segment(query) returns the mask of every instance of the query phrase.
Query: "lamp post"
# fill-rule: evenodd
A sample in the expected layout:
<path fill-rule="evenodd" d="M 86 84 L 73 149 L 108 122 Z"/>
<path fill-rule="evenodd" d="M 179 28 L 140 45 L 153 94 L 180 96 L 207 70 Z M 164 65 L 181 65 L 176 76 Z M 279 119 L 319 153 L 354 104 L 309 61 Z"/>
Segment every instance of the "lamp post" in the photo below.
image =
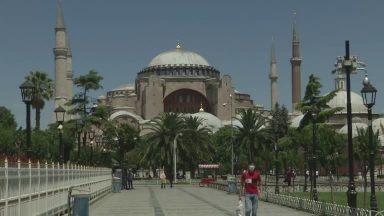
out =
<path fill-rule="evenodd" d="M 232 116 L 233 110 L 233 101 L 232 94 L 230 94 L 230 98 L 231 102 L 230 107 L 232 108 L 230 109 L 231 115 L 231 175 L 234 175 L 234 151 L 233 134 L 233 114 Z"/>
<path fill-rule="evenodd" d="M 65 114 L 66 110 L 61 106 L 58 106 L 54 111 L 56 115 L 56 120 L 59 126 L 58 125 L 59 133 L 59 147 L 60 163 L 64 163 L 65 157 L 65 150 L 62 138 L 63 130 L 63 124 L 65 116 Z"/>
<path fill-rule="evenodd" d="M 78 146 L 76 147 L 78 147 L 77 156 L 77 161 L 81 160 L 80 159 L 81 147 L 81 134 L 83 126 L 83 122 L 82 119 L 76 119 L 76 126 Z"/>
<path fill-rule="evenodd" d="M 279 113 L 274 113 L 272 117 L 272 123 L 274 134 L 274 142 L 275 160 L 275 193 L 278 194 L 279 194 L 278 177 L 279 173 L 278 162 L 278 150 L 279 152 L 278 145 L 278 122 L 280 119 Z M 279 119 L 276 119 L 277 118 Z"/>
<path fill-rule="evenodd" d="M 370 206 L 372 213 L 372 215 L 376 215 L 378 209 L 377 206 L 377 202 L 375 194 L 375 177 L 374 173 L 375 163 L 375 147 L 373 143 L 372 120 L 372 108 L 375 104 L 376 96 L 377 91 L 375 87 L 371 85 L 368 79 L 368 75 L 365 75 L 365 77 L 363 81 L 363 87 L 361 91 L 362 96 L 364 105 L 367 107 L 368 111 L 368 133 L 370 153 L 369 156 L 370 180 L 371 190 L 370 202 Z"/>
<path fill-rule="evenodd" d="M 317 147 L 316 138 L 316 125 L 317 117 L 320 111 L 319 107 L 317 105 L 313 105 L 311 109 L 312 118 L 313 128 L 313 135 L 312 157 L 312 179 L 313 183 L 312 194 L 312 199 L 316 201 L 318 200 L 318 195 L 316 182 L 317 174 L 316 176 L 317 166 L 317 162 L 316 145 Z"/>
<path fill-rule="evenodd" d="M 174 139 L 173 146 L 173 159 L 174 165 L 173 163 L 174 167 L 174 180 L 175 184 L 177 182 L 176 173 L 177 172 L 176 161 L 177 158 L 176 157 L 177 141 L 177 139 L 178 137 L 183 135 L 182 133 L 178 133 L 175 137 Z"/>
<path fill-rule="evenodd" d="M 30 107 L 31 103 L 35 96 L 35 93 L 36 89 L 33 83 L 27 80 L 19 87 L 21 91 L 22 100 L 26 105 L 26 128 L 27 136 L 26 134 L 27 150 L 27 157 L 30 158 L 31 154 L 31 131 L 30 114 L 31 110 Z"/>
<path fill-rule="evenodd" d="M 278 178 L 278 151 L 277 140 L 275 140 L 275 148 L 274 146 L 275 150 L 275 193 L 278 194 L 279 194 Z"/>
<path fill-rule="evenodd" d="M 352 119 L 351 96 L 350 74 L 355 71 L 362 68 L 357 68 L 358 63 L 359 64 L 364 67 L 362 63 L 357 61 L 357 57 L 353 56 L 350 59 L 350 53 L 349 42 L 348 39 L 345 43 L 345 56 L 343 57 L 341 56 L 337 57 L 337 61 L 335 65 L 337 70 L 339 70 L 346 74 L 346 78 L 347 104 L 347 127 L 348 131 L 347 135 L 348 143 L 348 157 L 349 177 L 348 192 L 347 190 L 348 206 L 353 209 L 357 208 L 356 207 L 357 201 L 356 202 L 357 194 L 354 179 L 354 162 L 353 153 L 352 130 Z"/>
<path fill-rule="evenodd" d="M 95 134 L 95 132 L 92 128 L 91 130 L 88 134 L 88 136 L 90 140 L 90 165 L 94 164 L 93 163 L 93 146 Z"/>

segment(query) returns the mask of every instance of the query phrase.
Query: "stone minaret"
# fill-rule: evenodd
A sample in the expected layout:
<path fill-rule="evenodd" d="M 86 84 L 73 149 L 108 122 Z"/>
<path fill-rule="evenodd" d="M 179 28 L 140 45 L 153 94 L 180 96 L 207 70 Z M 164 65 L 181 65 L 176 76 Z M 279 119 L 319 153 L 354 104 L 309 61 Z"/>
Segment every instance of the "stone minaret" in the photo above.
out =
<path fill-rule="evenodd" d="M 67 35 L 67 41 L 66 39 L 67 45 L 67 50 L 68 48 L 67 57 L 67 62 L 66 67 L 67 73 L 66 71 L 67 87 L 66 91 L 67 93 L 67 98 L 68 100 L 72 99 L 73 95 L 73 76 L 72 59 L 72 54 L 69 41 L 69 37 Z"/>
<path fill-rule="evenodd" d="M 274 110 L 277 102 L 277 93 L 278 95 L 277 88 L 277 82 L 278 78 L 277 71 L 276 57 L 275 50 L 275 46 L 274 41 L 273 41 L 271 49 L 271 57 L 270 68 L 270 72 L 269 77 L 271 81 L 271 110 Z"/>
<path fill-rule="evenodd" d="M 345 92 L 346 88 L 345 77 L 343 74 L 339 73 L 335 79 L 335 90 L 344 90 Z"/>
<path fill-rule="evenodd" d="M 296 18 L 293 25 L 293 30 L 292 51 L 292 57 L 290 60 L 292 68 L 292 110 L 293 112 L 297 112 L 297 105 L 300 103 L 301 99 L 301 71 L 300 67 L 302 59 L 301 60 L 300 53 L 300 44 L 299 39 L 296 22 Z"/>
<path fill-rule="evenodd" d="M 66 103 L 68 98 L 67 89 L 68 82 L 67 81 L 67 67 L 68 61 L 67 63 L 68 50 L 66 42 L 67 42 L 66 35 L 66 30 L 64 22 L 62 7 L 59 1 L 57 9 L 57 15 L 55 31 L 55 47 L 53 50 L 55 58 L 55 108 L 60 105 L 66 109 L 67 109 L 64 104 Z M 54 115 L 53 121 L 56 122 L 55 115 L 56 114 L 52 114 Z"/>

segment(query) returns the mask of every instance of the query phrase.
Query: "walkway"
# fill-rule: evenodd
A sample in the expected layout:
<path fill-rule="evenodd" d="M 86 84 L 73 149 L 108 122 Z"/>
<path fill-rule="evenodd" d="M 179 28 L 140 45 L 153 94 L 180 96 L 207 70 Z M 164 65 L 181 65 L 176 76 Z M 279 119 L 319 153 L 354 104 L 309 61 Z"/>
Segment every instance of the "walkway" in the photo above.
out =
<path fill-rule="evenodd" d="M 120 193 L 112 193 L 106 197 L 95 203 L 90 207 L 90 215 L 95 216 L 114 216 L 121 215 L 144 216 L 190 216 L 194 215 L 199 216 L 234 216 L 238 198 L 237 195 L 229 195 L 225 192 L 212 189 L 186 185 L 178 185 L 173 188 L 160 189 L 160 186 L 155 186 L 138 186 L 133 190 L 125 190 Z M 311 214 L 280 206 L 260 201 L 258 215 L 270 215 L 277 216 L 281 215 L 288 216 L 305 216 Z"/>

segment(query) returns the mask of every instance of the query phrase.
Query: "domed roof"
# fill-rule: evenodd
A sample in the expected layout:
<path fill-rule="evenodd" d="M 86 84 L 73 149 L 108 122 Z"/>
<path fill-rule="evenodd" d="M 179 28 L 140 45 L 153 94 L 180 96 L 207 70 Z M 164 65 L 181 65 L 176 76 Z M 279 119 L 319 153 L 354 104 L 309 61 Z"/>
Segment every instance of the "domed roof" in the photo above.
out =
<path fill-rule="evenodd" d="M 346 104 L 347 106 L 347 94 L 346 90 L 339 90 L 336 94 L 336 95 L 332 100 L 328 102 L 328 104 L 331 108 L 342 107 L 344 108 L 340 111 L 343 113 L 346 113 L 347 111 Z M 351 103 L 352 113 L 366 113 L 367 111 L 367 109 L 363 103 L 362 97 L 358 94 L 354 92 L 351 91 Z"/>
<path fill-rule="evenodd" d="M 294 128 L 298 128 L 300 125 L 300 123 L 304 116 L 305 115 L 301 114 L 295 117 L 291 120 L 290 126 Z"/>
<path fill-rule="evenodd" d="M 135 90 L 135 85 L 133 84 L 126 84 L 119 86 L 111 90 L 114 91 L 129 90 Z"/>
<path fill-rule="evenodd" d="M 221 120 L 215 116 L 213 114 L 202 111 L 200 111 L 200 112 L 192 114 L 191 116 L 195 117 L 199 117 L 199 118 L 203 119 L 202 124 L 204 126 L 211 129 L 214 133 L 215 132 L 220 128 L 223 126 Z"/>
<path fill-rule="evenodd" d="M 197 65 L 210 66 L 206 59 L 200 55 L 194 52 L 186 50 L 187 49 L 182 48 L 180 43 L 178 42 L 176 46 L 176 49 L 169 50 L 161 53 L 156 56 L 152 59 L 148 65 L 148 67 L 166 65 Z"/>
<path fill-rule="evenodd" d="M 384 128 L 384 118 L 379 118 L 374 120 L 373 120 L 372 124 L 372 128 L 373 132 L 376 132 L 378 130 L 380 135 L 383 135 L 384 133 L 383 129 L 381 128 L 381 124 Z"/>
<path fill-rule="evenodd" d="M 357 130 L 358 128 L 362 128 L 366 129 L 368 126 L 364 123 L 352 123 L 352 137 L 356 137 L 358 134 Z M 344 134 L 348 134 L 348 126 L 347 124 L 343 126 L 339 131 L 339 133 Z"/>

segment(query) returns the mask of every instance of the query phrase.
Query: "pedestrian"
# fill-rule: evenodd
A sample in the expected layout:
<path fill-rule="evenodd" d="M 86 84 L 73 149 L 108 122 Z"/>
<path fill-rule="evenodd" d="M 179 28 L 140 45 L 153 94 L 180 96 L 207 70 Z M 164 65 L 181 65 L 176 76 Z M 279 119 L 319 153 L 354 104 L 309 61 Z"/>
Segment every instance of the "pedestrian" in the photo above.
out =
<path fill-rule="evenodd" d="M 133 186 L 133 180 L 134 176 L 131 169 L 129 169 L 127 176 L 128 185 L 127 187 L 128 191 L 130 189 L 134 189 Z"/>
<path fill-rule="evenodd" d="M 166 176 L 164 170 L 161 170 L 160 173 L 161 187 L 161 188 L 165 188 L 166 183 L 167 179 L 166 181 Z"/>
<path fill-rule="evenodd" d="M 168 179 L 170 183 L 170 188 L 174 187 L 173 186 L 173 177 L 174 179 L 172 170 L 168 170 L 167 174 L 166 175 L 166 176 Z"/>
<path fill-rule="evenodd" d="M 255 167 L 254 163 L 250 162 L 248 166 L 248 169 L 243 172 L 241 179 L 241 186 L 242 188 L 239 194 L 239 198 L 241 201 L 242 194 L 244 194 L 245 204 L 245 216 L 256 216 L 257 214 L 258 202 L 259 197 L 261 196 L 262 188 L 260 172 L 259 171 L 255 169 Z"/>

